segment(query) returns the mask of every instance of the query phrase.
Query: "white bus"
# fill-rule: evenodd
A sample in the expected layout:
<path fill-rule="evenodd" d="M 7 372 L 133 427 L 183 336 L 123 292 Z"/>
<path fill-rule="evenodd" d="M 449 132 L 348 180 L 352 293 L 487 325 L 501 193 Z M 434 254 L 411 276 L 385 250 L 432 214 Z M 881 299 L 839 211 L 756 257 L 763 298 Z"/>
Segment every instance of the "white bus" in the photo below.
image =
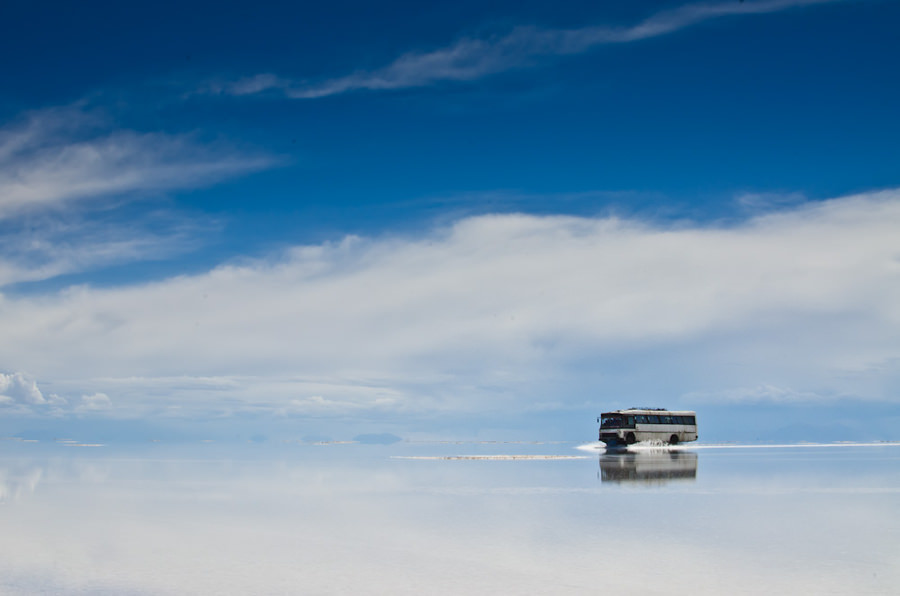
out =
<path fill-rule="evenodd" d="M 698 436 L 697 432 L 696 413 L 692 411 L 669 411 L 664 409 L 633 408 L 604 413 L 597 419 L 600 424 L 599 440 L 609 446 L 629 445 L 642 441 L 658 441 L 670 444 L 697 440 Z"/>

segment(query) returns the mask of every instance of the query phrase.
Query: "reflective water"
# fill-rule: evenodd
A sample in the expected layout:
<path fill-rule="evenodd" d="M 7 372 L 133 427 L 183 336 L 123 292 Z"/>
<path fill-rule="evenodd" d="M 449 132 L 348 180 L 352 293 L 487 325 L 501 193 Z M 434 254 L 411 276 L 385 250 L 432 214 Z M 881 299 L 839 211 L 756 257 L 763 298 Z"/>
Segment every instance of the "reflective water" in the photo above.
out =
<path fill-rule="evenodd" d="M 570 444 L 452 444 L 402 443 L 391 446 L 338 445 L 150 446 L 135 449 L 3 442 L 0 465 L 0 591 L 5 594 L 361 594 L 436 593 L 595 594 L 601 591 L 649 594 L 896 594 L 900 581 L 900 445 L 743 447 L 683 447 L 676 451 L 648 448 L 614 454 Z"/>

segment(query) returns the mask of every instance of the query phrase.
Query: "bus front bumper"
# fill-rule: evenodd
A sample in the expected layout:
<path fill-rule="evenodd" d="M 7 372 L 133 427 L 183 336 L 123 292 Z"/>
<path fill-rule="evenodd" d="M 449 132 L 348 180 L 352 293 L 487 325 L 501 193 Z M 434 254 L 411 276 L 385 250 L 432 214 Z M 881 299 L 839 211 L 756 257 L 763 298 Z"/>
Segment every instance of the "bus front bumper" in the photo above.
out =
<path fill-rule="evenodd" d="M 625 439 L 617 433 L 613 432 L 602 432 L 599 436 L 599 440 L 604 443 L 608 445 L 621 445 L 625 444 Z"/>

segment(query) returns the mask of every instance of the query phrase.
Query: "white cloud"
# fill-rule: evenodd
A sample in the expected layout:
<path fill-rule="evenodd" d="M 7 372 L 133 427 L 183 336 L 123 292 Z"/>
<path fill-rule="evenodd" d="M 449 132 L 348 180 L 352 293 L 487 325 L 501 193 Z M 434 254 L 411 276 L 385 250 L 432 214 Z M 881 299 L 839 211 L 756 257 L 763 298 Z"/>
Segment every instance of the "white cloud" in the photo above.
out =
<path fill-rule="evenodd" d="M 47 401 L 38 387 L 36 382 L 22 373 L 0 373 L 0 397 L 5 398 L 4 403 L 15 403 L 22 404 L 39 405 L 47 403 Z"/>
<path fill-rule="evenodd" d="M 583 403 L 586 397 L 709 394 L 727 399 L 735 387 L 788 387 L 797 395 L 844 396 L 890 400 L 898 395 L 896 368 L 900 341 L 900 191 L 888 191 L 807 204 L 760 216 L 733 227 L 668 226 L 627 219 L 516 215 L 473 216 L 415 238 L 348 238 L 342 242 L 295 248 L 278 259 L 224 265 L 206 273 L 122 288 L 74 287 L 52 295 L 4 299 L 0 313 L 0 361 L 53 382 L 54 391 L 62 396 L 99 391 L 115 397 L 117 406 L 232 413 L 248 408 L 282 412 L 496 410 L 542 402 Z"/>
<path fill-rule="evenodd" d="M 799 392 L 789 388 L 764 384 L 751 387 L 743 387 L 723 389 L 714 393 L 694 393 L 684 396 L 689 400 L 698 402 L 739 403 L 763 403 L 767 402 L 781 404 L 811 402 L 820 402 L 832 396 L 822 396 L 812 392 Z"/>
<path fill-rule="evenodd" d="M 109 221 L 94 221 L 88 215 L 78 212 L 37 215 L 0 221 L 0 288 L 17 283 L 43 280 L 106 266 L 167 257 L 185 252 L 196 246 L 204 235 L 215 229 L 216 221 L 198 222 L 176 212 L 155 211 L 135 220 L 114 217 Z M 107 208 L 107 215 L 113 210 Z"/>
<path fill-rule="evenodd" d="M 507 34 L 486 39 L 462 38 L 449 46 L 426 52 L 412 52 L 402 55 L 389 65 L 370 71 L 360 71 L 320 83 L 308 84 L 266 73 L 240 79 L 234 82 L 209 85 L 207 91 L 236 95 L 245 95 L 275 90 L 283 92 L 289 97 L 304 99 L 318 98 L 358 90 L 385 90 L 426 86 L 443 81 L 469 81 L 509 70 L 531 66 L 538 58 L 582 53 L 598 46 L 634 42 L 673 33 L 704 21 L 733 15 L 770 13 L 803 6 L 840 1 L 836 0 L 749 0 L 745 2 L 694 3 L 657 13 L 631 27 L 594 26 L 572 29 L 543 29 L 536 27 L 518 27 Z"/>
<path fill-rule="evenodd" d="M 0 413 L 7 415 L 23 415 L 27 416 L 40 415 L 59 416 L 66 414 L 68 401 L 63 397 L 54 393 L 46 395 L 41 391 L 36 380 L 27 374 L 18 372 L 0 373 Z"/>
<path fill-rule="evenodd" d="M 172 212 L 152 208 L 135 223 L 134 217 L 116 217 L 116 208 L 149 192 L 196 187 L 274 165 L 272 157 L 247 155 L 221 144 L 204 145 L 189 136 L 116 129 L 110 121 L 81 105 L 33 111 L 22 116 L 19 120 L 0 129 L 0 286 L 26 281 L 34 281 L 102 266 L 169 255 L 186 249 L 202 226 Z M 103 218 L 90 218 L 85 212 L 103 210 Z"/>
<path fill-rule="evenodd" d="M 79 411 L 88 411 L 107 410 L 112 407 L 112 403 L 110 399 L 106 394 L 100 393 L 96 393 L 92 395 L 83 395 L 81 399 L 81 403 L 78 408 Z"/>
<path fill-rule="evenodd" d="M 142 132 L 111 128 L 101 117 L 78 106 L 35 110 L 17 122 L 0 129 L 0 220 L 24 213 L 61 207 L 74 201 L 142 191 L 193 187 L 271 166 L 272 158 L 241 155 L 230 148 L 204 146 L 189 136 Z"/>

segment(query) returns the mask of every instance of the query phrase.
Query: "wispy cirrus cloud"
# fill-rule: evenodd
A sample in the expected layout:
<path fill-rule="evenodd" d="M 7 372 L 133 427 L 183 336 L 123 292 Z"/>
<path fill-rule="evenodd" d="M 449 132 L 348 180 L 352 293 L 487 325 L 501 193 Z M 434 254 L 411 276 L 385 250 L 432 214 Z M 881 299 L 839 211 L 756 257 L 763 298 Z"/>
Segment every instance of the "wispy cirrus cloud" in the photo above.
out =
<path fill-rule="evenodd" d="M 126 216 L 114 216 L 109 222 L 99 218 L 90 218 L 91 213 L 68 211 L 8 218 L 0 221 L 0 289 L 16 284 L 46 280 L 60 276 L 125 263 L 161 259 L 184 253 L 198 246 L 208 234 L 219 229 L 220 224 L 214 220 L 200 221 L 171 210 L 158 210 L 143 214 L 139 219 L 133 221 Z"/>
<path fill-rule="evenodd" d="M 117 128 L 99 115 L 76 106 L 36 110 L 0 130 L 0 220 L 26 213 L 62 207 L 75 201 L 94 199 L 129 193 L 196 187 L 272 166 L 274 161 L 271 157 L 246 155 L 221 144 L 203 144 L 190 136 L 153 132 L 149 133 Z"/>
<path fill-rule="evenodd" d="M 118 127 L 111 119 L 81 105 L 36 109 L 0 129 L 0 287 L 15 283 L 41 280 L 94 267 L 163 256 L 177 252 L 190 245 L 192 234 L 211 225 L 188 222 L 170 210 L 148 209 L 139 220 L 125 216 L 115 218 L 116 209 L 154 193 L 199 187 L 276 165 L 278 160 L 268 155 L 246 153 L 221 142 L 205 143 L 190 135 L 159 132 L 147 133 Z"/>
<path fill-rule="evenodd" d="M 632 26 L 592 26 L 570 29 L 548 29 L 537 27 L 518 27 L 506 34 L 487 38 L 464 37 L 449 46 L 426 52 L 415 51 L 404 54 L 386 66 L 374 70 L 362 71 L 316 83 L 298 81 L 268 73 L 260 74 L 229 82 L 216 82 L 207 86 L 207 91 L 237 96 L 276 91 L 296 99 L 313 99 L 359 90 L 388 90 L 429 86 L 440 82 L 469 81 L 510 70 L 531 66 L 542 58 L 578 54 L 603 45 L 630 43 L 674 33 L 702 22 L 729 16 L 772 13 L 799 7 L 842 1 L 838 0 L 749 0 L 745 2 L 694 3 L 657 13 Z"/>

